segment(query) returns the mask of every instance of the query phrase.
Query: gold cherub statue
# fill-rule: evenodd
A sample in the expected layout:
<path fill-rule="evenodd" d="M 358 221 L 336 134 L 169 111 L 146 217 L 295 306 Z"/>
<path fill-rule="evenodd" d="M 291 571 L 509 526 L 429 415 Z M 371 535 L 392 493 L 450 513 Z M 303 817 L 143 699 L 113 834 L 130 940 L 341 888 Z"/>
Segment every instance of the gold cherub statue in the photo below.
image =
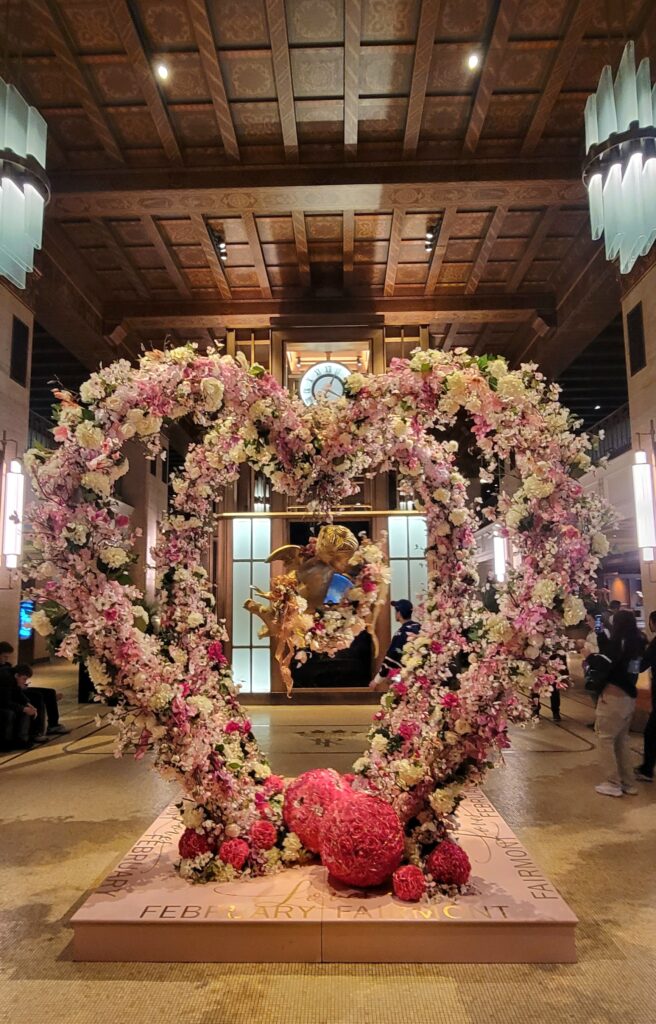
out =
<path fill-rule="evenodd" d="M 290 544 L 278 548 L 268 556 L 267 562 L 283 561 L 287 572 L 272 579 L 270 592 L 264 592 L 253 586 L 255 593 L 269 602 L 267 606 L 253 599 L 246 600 L 244 607 L 262 620 L 264 624 L 259 633 L 260 637 L 270 636 L 277 641 L 274 651 L 289 697 L 293 686 L 291 662 L 308 630 L 312 627 L 314 614 L 323 604 L 338 604 L 353 585 L 353 574 L 358 572 L 358 561 L 355 556 L 359 546 L 356 537 L 345 526 L 327 525 L 321 528 L 314 544 L 306 548 Z M 370 632 L 375 620 L 369 626 Z"/>

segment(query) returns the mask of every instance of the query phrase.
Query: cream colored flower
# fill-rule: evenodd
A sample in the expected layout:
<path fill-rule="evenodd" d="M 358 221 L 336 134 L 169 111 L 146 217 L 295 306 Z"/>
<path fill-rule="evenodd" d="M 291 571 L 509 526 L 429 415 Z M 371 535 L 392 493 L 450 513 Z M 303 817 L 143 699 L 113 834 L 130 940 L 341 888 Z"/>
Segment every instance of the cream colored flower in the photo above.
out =
<path fill-rule="evenodd" d="M 545 480 L 535 475 L 531 475 L 524 481 L 523 488 L 525 494 L 531 498 L 540 498 L 549 496 L 554 490 L 554 483 L 549 480 Z"/>
<path fill-rule="evenodd" d="M 365 376 L 359 373 L 352 373 L 346 378 L 345 387 L 349 394 L 354 395 L 358 393 L 367 383 Z"/>
<path fill-rule="evenodd" d="M 534 586 L 532 594 L 534 600 L 548 608 L 552 607 L 557 593 L 558 587 L 557 583 L 553 579 L 546 578 L 538 581 Z"/>
<path fill-rule="evenodd" d="M 108 498 L 111 490 L 111 481 L 109 477 L 98 471 L 91 471 L 82 475 L 81 482 L 82 486 L 87 489 L 92 491 L 101 497 Z"/>
<path fill-rule="evenodd" d="M 403 785 L 409 787 L 415 785 L 424 778 L 425 772 L 424 765 L 411 762 L 405 758 L 397 761 L 394 767 L 398 782 Z"/>
<path fill-rule="evenodd" d="M 582 600 L 574 595 L 568 594 L 564 600 L 564 621 L 566 626 L 576 625 L 584 619 L 586 612 L 585 607 Z"/>
<path fill-rule="evenodd" d="M 103 562 L 111 568 L 117 569 L 124 565 L 129 559 L 127 552 L 121 548 L 112 546 L 104 548 L 100 553 L 100 557 Z"/>
<path fill-rule="evenodd" d="M 126 425 L 133 428 L 137 435 L 142 436 L 150 436 L 159 433 L 162 422 L 161 418 L 148 413 L 144 413 L 141 409 L 133 409 L 128 412 L 126 419 Z"/>
<path fill-rule="evenodd" d="M 46 612 L 42 610 L 40 610 L 33 613 L 31 617 L 31 626 L 42 636 L 46 636 L 50 635 L 54 632 L 54 628 Z"/>
<path fill-rule="evenodd" d="M 187 699 L 187 705 L 196 710 L 199 714 L 207 716 L 214 710 L 214 704 L 210 699 L 203 695 L 193 695 Z"/>
<path fill-rule="evenodd" d="M 371 739 L 371 749 L 378 753 L 382 753 L 387 750 L 388 740 L 384 735 L 378 733 Z"/>
<path fill-rule="evenodd" d="M 498 380 L 507 375 L 509 371 L 505 359 L 501 358 L 496 358 L 488 363 L 486 368 L 489 375 Z"/>
<path fill-rule="evenodd" d="M 85 420 L 77 426 L 75 433 L 76 438 L 82 447 L 89 449 L 99 449 L 102 445 L 103 439 L 103 435 L 102 431 L 88 420 Z"/>
<path fill-rule="evenodd" d="M 201 393 L 206 410 L 210 411 L 217 411 L 220 407 L 222 403 L 224 394 L 224 387 L 221 381 L 213 377 L 207 377 L 202 380 L 200 387 Z"/>
<path fill-rule="evenodd" d="M 471 726 L 469 722 L 465 719 L 460 718 L 456 720 L 454 726 L 455 732 L 459 735 L 465 735 L 471 731 Z"/>
<path fill-rule="evenodd" d="M 271 769 L 268 764 L 261 762 L 254 762 L 251 766 L 251 771 L 255 777 L 257 779 L 262 781 L 268 778 L 271 774 Z"/>
<path fill-rule="evenodd" d="M 109 684 L 111 680 L 106 668 L 102 661 L 96 657 L 89 657 L 86 661 L 86 667 L 89 675 L 95 686 L 104 686 Z"/>
<path fill-rule="evenodd" d="M 608 554 L 610 545 L 607 537 L 601 532 L 593 533 L 591 544 L 591 548 L 593 553 L 602 557 Z"/>
<path fill-rule="evenodd" d="M 456 526 L 461 526 L 466 522 L 467 518 L 467 510 L 463 508 L 456 508 L 451 511 L 449 515 L 450 521 Z"/>

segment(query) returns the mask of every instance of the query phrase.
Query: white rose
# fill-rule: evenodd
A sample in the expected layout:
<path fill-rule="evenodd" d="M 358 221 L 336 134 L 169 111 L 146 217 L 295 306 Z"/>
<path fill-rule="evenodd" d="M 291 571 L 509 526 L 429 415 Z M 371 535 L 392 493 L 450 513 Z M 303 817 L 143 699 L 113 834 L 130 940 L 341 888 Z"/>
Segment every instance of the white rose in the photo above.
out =
<path fill-rule="evenodd" d="M 443 537 L 448 535 L 451 533 L 451 529 L 448 523 L 444 521 L 440 521 L 435 525 L 434 529 L 434 533 L 438 536 Z"/>
<path fill-rule="evenodd" d="M 372 739 L 371 744 L 371 749 L 378 753 L 382 753 L 387 750 L 388 742 L 387 738 L 378 732 Z"/>
<path fill-rule="evenodd" d="M 133 409 L 127 414 L 126 425 L 133 428 L 136 433 L 140 436 L 148 436 L 156 434 L 160 431 L 162 422 L 161 418 L 145 413 L 139 409 Z"/>
<path fill-rule="evenodd" d="M 198 829 L 203 823 L 205 816 L 203 809 L 197 806 L 190 801 L 185 800 L 183 803 L 181 818 L 183 823 L 186 828 Z"/>
<path fill-rule="evenodd" d="M 358 393 L 366 384 L 366 378 L 361 373 L 352 373 L 347 377 L 345 384 L 345 388 L 349 394 L 354 395 Z"/>
<path fill-rule="evenodd" d="M 608 554 L 609 550 L 609 542 L 607 537 L 601 532 L 598 532 L 594 534 L 593 533 L 591 547 L 593 553 L 602 557 Z"/>
<path fill-rule="evenodd" d="M 584 619 L 586 612 L 585 607 L 582 600 L 574 595 L 568 594 L 564 600 L 564 621 L 566 626 L 576 625 Z"/>
<path fill-rule="evenodd" d="M 496 358 L 488 363 L 486 368 L 489 375 L 498 380 L 507 375 L 509 371 L 505 359 L 501 358 Z"/>
<path fill-rule="evenodd" d="M 456 508 L 450 513 L 449 518 L 452 523 L 457 526 L 463 525 L 467 518 L 467 510 L 463 508 Z"/>
<path fill-rule="evenodd" d="M 110 493 L 111 486 L 111 482 L 109 477 L 102 473 L 97 471 L 84 473 L 81 479 L 81 483 L 83 487 L 95 493 L 104 498 L 108 498 Z"/>
<path fill-rule="evenodd" d="M 220 407 L 222 403 L 224 394 L 224 388 L 221 381 L 213 377 L 207 377 L 201 381 L 200 389 L 205 408 L 209 411 L 217 411 Z"/>
<path fill-rule="evenodd" d="M 258 780 L 266 780 L 271 774 L 271 769 L 268 764 L 260 762 L 254 762 L 251 766 L 251 771 Z"/>
<path fill-rule="evenodd" d="M 198 612 L 191 612 L 187 619 L 187 623 L 191 629 L 200 626 L 204 621 L 203 615 Z"/>
<path fill-rule="evenodd" d="M 42 636 L 46 636 L 51 635 L 54 631 L 52 624 L 46 612 L 42 610 L 33 613 L 31 617 L 31 626 Z"/>

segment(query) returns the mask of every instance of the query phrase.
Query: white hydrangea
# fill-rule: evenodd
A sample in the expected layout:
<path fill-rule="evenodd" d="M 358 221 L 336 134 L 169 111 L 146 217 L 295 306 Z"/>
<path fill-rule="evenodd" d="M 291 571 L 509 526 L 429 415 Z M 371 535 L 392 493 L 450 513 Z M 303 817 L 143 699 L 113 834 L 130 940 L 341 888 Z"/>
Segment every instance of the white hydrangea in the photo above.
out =
<path fill-rule="evenodd" d="M 214 709 L 213 702 L 208 697 L 198 694 L 200 695 L 193 695 L 187 699 L 187 705 L 194 709 L 201 715 L 210 715 Z"/>
<path fill-rule="evenodd" d="M 531 498 L 540 498 L 549 496 L 554 490 L 554 484 L 552 481 L 543 479 L 535 475 L 531 475 L 525 481 L 523 485 L 524 493 Z"/>
<path fill-rule="evenodd" d="M 397 761 L 394 767 L 396 774 L 398 783 L 407 787 L 413 786 L 423 779 L 425 774 L 425 769 L 423 765 L 412 762 L 406 759 L 402 759 Z"/>
<path fill-rule="evenodd" d="M 486 368 L 489 375 L 498 380 L 507 375 L 509 371 L 508 366 L 505 359 L 501 358 L 496 358 L 488 363 Z"/>
<path fill-rule="evenodd" d="M 195 628 L 201 625 L 204 621 L 204 617 L 201 613 L 197 612 L 193 612 L 189 614 L 187 619 L 187 623 L 190 628 Z"/>
<path fill-rule="evenodd" d="M 449 515 L 450 521 L 456 526 L 460 526 L 464 524 L 467 519 L 467 510 L 463 508 L 456 508 L 451 511 Z"/>
<path fill-rule="evenodd" d="M 75 433 L 76 439 L 83 448 L 88 449 L 97 449 L 102 446 L 103 438 L 103 434 L 101 430 L 88 420 L 85 420 L 77 426 Z"/>
<path fill-rule="evenodd" d="M 371 739 L 371 750 L 379 753 L 383 753 L 387 750 L 388 740 L 384 735 L 378 733 Z"/>
<path fill-rule="evenodd" d="M 181 814 L 182 822 L 186 828 L 198 829 L 203 823 L 205 819 L 205 814 L 203 808 L 196 805 L 191 801 L 184 800 Z"/>
<path fill-rule="evenodd" d="M 557 593 L 558 587 L 557 583 L 553 579 L 546 578 L 538 581 L 533 588 L 532 595 L 534 600 L 548 608 L 552 607 Z"/>
<path fill-rule="evenodd" d="M 297 834 L 293 832 L 289 832 L 283 841 L 281 854 L 283 862 L 289 864 L 298 862 L 303 853 L 303 846 Z"/>
<path fill-rule="evenodd" d="M 510 401 L 521 399 L 526 394 L 526 389 L 522 379 L 513 372 L 509 372 L 498 380 L 497 387 L 497 394 L 501 397 Z"/>
<path fill-rule="evenodd" d="M 171 702 L 174 695 L 174 690 L 169 684 L 161 684 L 155 692 L 151 694 L 148 700 L 148 704 L 151 709 L 155 711 L 164 710 Z"/>
<path fill-rule="evenodd" d="M 81 483 L 84 488 L 90 490 L 104 498 L 109 498 L 111 487 L 111 481 L 108 476 L 98 471 L 91 471 L 83 474 L 81 479 Z"/>
<path fill-rule="evenodd" d="M 268 764 L 256 761 L 251 764 L 251 772 L 254 774 L 255 778 L 262 781 L 268 778 L 271 774 L 271 769 Z"/>
<path fill-rule="evenodd" d="M 213 377 L 207 377 L 202 380 L 200 387 L 201 394 L 204 406 L 207 411 L 217 411 L 220 407 L 222 403 L 224 395 L 224 387 L 221 381 Z"/>
<path fill-rule="evenodd" d="M 366 379 L 364 375 L 359 373 L 353 373 L 348 376 L 345 383 L 345 387 L 349 394 L 354 395 L 358 393 L 366 384 Z"/>
<path fill-rule="evenodd" d="M 105 387 L 101 378 L 96 374 L 92 374 L 92 376 L 80 386 L 79 392 L 81 400 L 86 404 L 90 404 L 104 397 L 105 391 Z"/>
<path fill-rule="evenodd" d="M 610 546 L 608 539 L 602 532 L 593 533 L 591 544 L 592 553 L 602 557 L 608 554 Z"/>

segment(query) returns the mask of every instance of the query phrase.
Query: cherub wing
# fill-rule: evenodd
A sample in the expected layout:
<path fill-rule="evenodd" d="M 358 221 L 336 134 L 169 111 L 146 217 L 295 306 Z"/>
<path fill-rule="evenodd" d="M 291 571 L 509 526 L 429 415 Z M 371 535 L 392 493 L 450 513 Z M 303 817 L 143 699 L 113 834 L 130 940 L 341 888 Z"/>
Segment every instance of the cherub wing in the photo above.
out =
<path fill-rule="evenodd" d="M 299 554 L 302 548 L 298 545 L 292 544 L 288 544 L 280 547 L 271 552 L 265 562 L 270 563 L 277 561 L 283 561 L 287 571 L 299 569 L 300 563 Z"/>

